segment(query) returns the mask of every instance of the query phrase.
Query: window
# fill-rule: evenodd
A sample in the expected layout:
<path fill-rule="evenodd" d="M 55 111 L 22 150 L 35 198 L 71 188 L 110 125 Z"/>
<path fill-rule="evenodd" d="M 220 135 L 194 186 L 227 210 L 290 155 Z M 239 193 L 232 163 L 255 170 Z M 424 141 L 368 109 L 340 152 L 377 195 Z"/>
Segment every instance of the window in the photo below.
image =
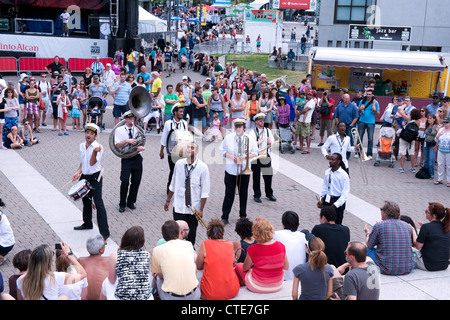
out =
<path fill-rule="evenodd" d="M 332 47 L 333 45 L 333 41 L 332 40 L 328 40 L 327 45 L 327 47 Z"/>
<path fill-rule="evenodd" d="M 338 40 L 337 42 L 336 40 L 336 47 L 341 47 L 342 46 L 342 42 Z"/>
<path fill-rule="evenodd" d="M 368 8 L 376 1 L 370 0 L 335 0 L 335 23 L 359 23 L 366 24 L 368 19 L 371 18 L 372 12 L 368 12 Z"/>

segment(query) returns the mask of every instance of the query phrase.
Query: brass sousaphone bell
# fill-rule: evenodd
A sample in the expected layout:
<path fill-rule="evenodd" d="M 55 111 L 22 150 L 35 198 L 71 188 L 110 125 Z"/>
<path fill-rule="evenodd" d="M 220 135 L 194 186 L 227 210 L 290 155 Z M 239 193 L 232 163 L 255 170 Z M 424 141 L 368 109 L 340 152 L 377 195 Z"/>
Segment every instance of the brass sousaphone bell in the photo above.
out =
<path fill-rule="evenodd" d="M 109 145 L 112 152 L 117 156 L 124 159 L 132 158 L 138 154 L 137 147 L 145 145 L 145 133 L 142 126 L 142 119 L 150 113 L 152 106 L 152 97 L 145 87 L 137 86 L 131 90 L 127 104 L 127 108 L 135 115 L 136 119 L 134 126 L 138 130 L 138 134 L 136 138 L 138 142 L 134 145 L 128 144 L 121 148 L 120 149 L 115 146 L 115 130 L 121 126 L 125 125 L 125 120 L 121 120 L 113 129 L 109 137 Z"/>

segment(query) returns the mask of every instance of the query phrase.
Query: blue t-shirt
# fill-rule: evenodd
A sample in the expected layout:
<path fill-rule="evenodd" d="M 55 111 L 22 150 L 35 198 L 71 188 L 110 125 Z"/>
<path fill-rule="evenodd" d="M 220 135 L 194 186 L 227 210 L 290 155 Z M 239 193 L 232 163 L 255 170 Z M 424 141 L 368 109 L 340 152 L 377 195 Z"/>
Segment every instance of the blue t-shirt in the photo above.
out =
<path fill-rule="evenodd" d="M 136 75 L 136 79 L 138 79 L 139 76 L 142 76 L 144 81 L 144 82 L 148 80 L 151 80 L 151 76 L 150 73 L 146 72 L 144 73 L 139 73 Z M 151 89 L 150 88 L 150 84 L 145 84 L 147 90 Z"/>
<path fill-rule="evenodd" d="M 116 90 L 120 85 L 121 88 L 115 93 L 115 97 L 114 104 L 122 106 L 127 104 L 131 90 L 131 86 L 128 82 L 124 82 L 123 84 L 119 81 L 114 84 L 112 91 Z"/>
<path fill-rule="evenodd" d="M 363 101 L 366 107 L 364 111 L 362 112 L 361 113 L 359 121 L 363 123 L 374 124 L 375 124 L 375 113 L 372 109 L 374 103 L 377 111 L 379 111 L 380 110 L 378 102 L 376 100 L 372 99 L 372 103 L 368 102 L 363 99 L 363 100 L 360 101 L 359 106 L 360 108 L 363 103 Z"/>

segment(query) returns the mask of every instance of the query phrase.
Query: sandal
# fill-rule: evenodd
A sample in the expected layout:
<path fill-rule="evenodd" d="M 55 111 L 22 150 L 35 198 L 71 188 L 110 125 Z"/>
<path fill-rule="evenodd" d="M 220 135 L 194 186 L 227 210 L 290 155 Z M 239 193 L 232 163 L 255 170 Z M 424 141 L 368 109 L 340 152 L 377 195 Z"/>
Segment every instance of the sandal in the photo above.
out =
<path fill-rule="evenodd" d="M 311 152 L 307 151 L 303 151 L 302 154 L 309 154 Z"/>
<path fill-rule="evenodd" d="M 436 185 L 443 184 L 443 182 L 439 180 L 438 180 L 433 183 Z"/>
<path fill-rule="evenodd" d="M 4 263 L 6 259 L 4 256 L 3 259 L 0 260 L 0 265 L 1 267 Z"/>
<path fill-rule="evenodd" d="M 296 146 L 296 150 L 303 151 L 303 148 L 297 147 Z"/>

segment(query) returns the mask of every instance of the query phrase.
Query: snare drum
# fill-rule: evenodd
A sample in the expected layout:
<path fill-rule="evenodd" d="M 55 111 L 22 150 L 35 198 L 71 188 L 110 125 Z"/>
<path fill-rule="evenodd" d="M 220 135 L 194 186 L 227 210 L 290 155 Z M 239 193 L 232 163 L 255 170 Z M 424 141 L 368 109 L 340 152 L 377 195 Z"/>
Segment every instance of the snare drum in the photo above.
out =
<path fill-rule="evenodd" d="M 184 157 L 185 150 L 189 145 L 190 143 L 195 141 L 193 133 L 191 131 L 178 129 L 179 130 L 173 130 L 169 135 L 167 141 L 167 152 L 172 156 Z"/>
<path fill-rule="evenodd" d="M 88 194 L 91 189 L 91 187 L 89 183 L 86 179 L 81 179 L 74 185 L 71 188 L 68 192 L 68 194 L 72 199 L 72 200 L 76 201 L 82 198 Z"/>

